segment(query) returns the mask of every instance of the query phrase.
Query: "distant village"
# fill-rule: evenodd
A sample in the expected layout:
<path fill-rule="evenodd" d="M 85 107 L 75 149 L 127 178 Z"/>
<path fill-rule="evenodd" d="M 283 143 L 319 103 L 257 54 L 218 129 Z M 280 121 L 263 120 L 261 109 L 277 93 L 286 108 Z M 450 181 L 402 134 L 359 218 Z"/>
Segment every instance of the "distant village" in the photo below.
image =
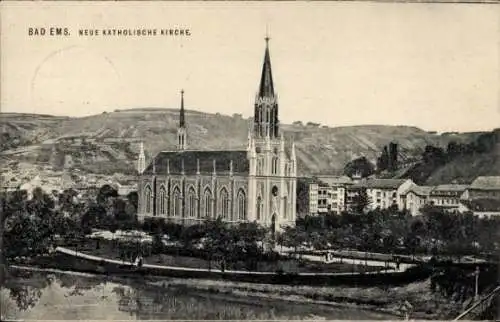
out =
<path fill-rule="evenodd" d="M 312 216 L 328 214 L 339 214 L 345 211 L 350 211 L 359 206 L 361 195 L 366 198 L 364 207 L 365 211 L 392 208 L 409 211 L 413 216 L 420 215 L 421 208 L 427 205 L 431 205 L 449 212 L 470 212 L 481 217 L 486 216 L 500 216 L 500 176 L 479 176 L 470 184 L 459 184 L 453 183 L 430 186 L 416 184 L 410 179 L 394 179 L 380 178 L 375 175 L 363 177 L 362 173 L 358 172 L 348 176 L 330 175 L 324 174 L 320 175 L 302 176 L 297 177 L 297 217 Z M 133 192 L 137 192 L 137 175 L 128 175 L 116 173 L 112 175 L 85 173 L 76 169 L 68 169 L 54 170 L 51 165 L 37 166 L 27 163 L 20 162 L 14 167 L 5 165 L 2 171 L 3 191 L 25 190 L 29 197 L 34 188 L 39 187 L 48 194 L 56 196 L 66 189 L 72 189 L 78 192 L 78 197 L 83 199 L 95 198 L 99 189 L 105 185 L 109 185 L 117 191 L 119 196 L 124 197 Z"/>

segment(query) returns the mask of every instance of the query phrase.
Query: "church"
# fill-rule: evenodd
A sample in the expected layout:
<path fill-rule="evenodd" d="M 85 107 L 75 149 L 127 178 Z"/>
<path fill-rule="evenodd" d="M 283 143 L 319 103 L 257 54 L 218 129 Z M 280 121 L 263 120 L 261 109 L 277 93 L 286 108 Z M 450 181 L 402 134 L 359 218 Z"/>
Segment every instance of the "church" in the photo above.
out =
<path fill-rule="evenodd" d="M 269 38 L 266 38 L 266 45 L 259 87 L 255 98 L 253 123 L 249 130 L 247 147 L 240 150 L 189 150 L 188 129 L 184 106 L 184 91 L 181 91 L 180 113 L 176 149 L 159 152 L 147 166 L 142 145 L 138 163 L 139 178 L 138 183 L 138 218 L 142 221 L 146 218 L 162 218 L 166 221 L 189 225 L 208 219 L 220 218 L 227 223 L 255 222 L 275 232 L 284 226 L 294 226 L 296 218 L 296 184 L 297 166 L 294 143 L 288 145 L 280 131 L 278 113 L 278 100 L 274 89 L 269 48 Z"/>

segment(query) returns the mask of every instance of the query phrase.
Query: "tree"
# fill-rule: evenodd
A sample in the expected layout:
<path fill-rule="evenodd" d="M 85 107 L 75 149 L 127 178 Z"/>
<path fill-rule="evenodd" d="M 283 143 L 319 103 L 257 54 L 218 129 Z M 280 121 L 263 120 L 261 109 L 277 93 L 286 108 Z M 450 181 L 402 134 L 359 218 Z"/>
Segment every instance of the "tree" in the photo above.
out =
<path fill-rule="evenodd" d="M 343 173 L 347 176 L 352 177 L 356 174 L 361 174 L 362 178 L 367 177 L 373 174 L 374 172 L 374 168 L 373 164 L 366 159 L 366 157 L 360 157 L 349 162 L 345 165 Z"/>
<path fill-rule="evenodd" d="M 118 197 L 118 193 L 116 189 L 111 186 L 107 184 L 105 184 L 99 189 L 96 200 L 98 204 L 103 205 L 105 205 L 108 199 L 110 198 L 114 198 Z"/>
<path fill-rule="evenodd" d="M 360 189 L 357 194 L 353 197 L 352 206 L 353 210 L 358 213 L 360 213 L 364 212 L 365 208 L 370 204 L 370 201 L 367 193 L 365 189 Z"/>
<path fill-rule="evenodd" d="M 4 202 L 2 213 L 3 245 L 3 250 L 7 258 L 10 259 L 20 256 L 30 256 L 45 253 L 53 243 L 55 235 L 61 231 L 61 219 L 60 214 L 54 211 L 54 202 L 49 195 L 45 194 L 41 188 L 35 188 L 33 191 L 33 196 L 31 200 L 27 200 L 27 194 L 19 191 L 13 193 L 9 193 L 3 196 Z"/>
<path fill-rule="evenodd" d="M 127 195 L 127 199 L 130 204 L 137 210 L 138 204 L 138 195 L 137 191 L 132 191 Z"/>
<path fill-rule="evenodd" d="M 389 166 L 389 155 L 388 151 L 387 146 L 384 146 L 380 157 L 377 160 L 377 171 L 381 172 L 382 171 L 387 170 Z"/>

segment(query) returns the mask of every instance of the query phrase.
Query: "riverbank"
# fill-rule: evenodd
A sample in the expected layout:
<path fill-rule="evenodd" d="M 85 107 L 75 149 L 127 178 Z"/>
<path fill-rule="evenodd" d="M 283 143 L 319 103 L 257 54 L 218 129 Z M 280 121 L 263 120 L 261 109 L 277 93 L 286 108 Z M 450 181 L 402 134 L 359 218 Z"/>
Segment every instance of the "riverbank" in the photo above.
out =
<path fill-rule="evenodd" d="M 78 318 L 95 319 L 103 319 L 100 306 L 114 304 L 107 310 L 115 311 L 118 304 L 120 312 L 130 312 L 141 319 L 175 319 L 248 320 L 304 320 L 358 319 L 365 320 L 389 320 L 397 318 L 396 316 L 372 310 L 366 310 L 358 306 L 316 302 L 266 297 L 258 295 L 223 292 L 215 292 L 189 284 L 175 283 L 176 279 L 152 279 L 148 277 L 133 277 L 105 276 L 94 274 L 24 267 L 10 267 L 11 277 L 9 284 L 18 290 L 20 285 L 27 286 L 25 294 L 42 294 L 28 314 L 21 314 L 16 317 L 44 319 L 59 319 L 63 317 L 77 319 L 68 312 L 87 310 L 84 314 L 79 314 Z M 55 300 L 60 309 L 56 314 L 47 311 Z M 220 282 L 228 288 L 232 285 Z M 124 316 L 113 314 L 113 318 Z M 17 297 L 11 300 L 18 301 Z M 92 313 L 94 309 L 99 312 Z M 60 301 L 54 299 L 59 297 Z"/>
<path fill-rule="evenodd" d="M 441 297 L 430 292 L 430 281 L 426 280 L 399 287 L 335 287 L 295 286 L 264 284 L 249 283 L 200 279 L 188 279 L 157 277 L 140 277 L 130 278 L 115 276 L 106 276 L 106 281 L 124 282 L 141 285 L 145 284 L 170 291 L 188 292 L 211 298 L 219 298 L 240 303 L 268 303 L 273 302 L 280 303 L 284 301 L 298 305 L 312 305 L 319 310 L 325 310 L 337 308 L 347 308 L 371 311 L 386 315 L 385 319 L 402 318 L 404 313 L 399 309 L 403 301 L 408 301 L 413 307 L 413 312 L 409 315 L 413 319 L 448 319 L 454 317 L 456 309 L 452 309 L 453 303 Z M 44 269 L 29 267 L 14 267 L 10 270 L 21 270 L 38 271 L 50 273 L 102 278 L 100 275 L 63 271 L 55 269 Z"/>

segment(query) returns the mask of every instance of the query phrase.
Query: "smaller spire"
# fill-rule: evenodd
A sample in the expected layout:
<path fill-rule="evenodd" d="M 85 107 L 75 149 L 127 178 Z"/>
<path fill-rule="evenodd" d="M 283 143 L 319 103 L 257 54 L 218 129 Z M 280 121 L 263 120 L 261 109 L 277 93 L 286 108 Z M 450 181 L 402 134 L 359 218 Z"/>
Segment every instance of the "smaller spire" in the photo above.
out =
<path fill-rule="evenodd" d="M 280 133 L 280 152 L 284 152 L 285 150 L 285 142 L 283 133 Z"/>
<path fill-rule="evenodd" d="M 200 163 L 198 158 L 197 161 L 197 169 L 196 174 L 199 175 L 200 173 Z"/>
<path fill-rule="evenodd" d="M 184 91 L 182 88 L 181 93 L 181 103 L 180 112 L 179 127 L 183 128 L 184 126 L 185 128 L 185 118 L 184 101 Z"/>
<path fill-rule="evenodd" d="M 253 142 L 254 140 L 252 134 L 253 123 L 249 122 L 248 134 L 247 139 L 247 152 L 251 153 L 253 148 L 252 147 L 254 143 Z"/>
<path fill-rule="evenodd" d="M 229 166 L 229 173 L 231 177 L 233 174 L 233 161 L 231 158 Z"/>
<path fill-rule="evenodd" d="M 143 173 L 146 167 L 146 160 L 145 155 L 143 142 L 141 140 L 140 145 L 140 149 L 138 158 L 137 169 L 138 173 L 141 174 Z"/>
<path fill-rule="evenodd" d="M 213 159 L 213 172 L 212 173 L 214 177 L 216 174 L 216 161 L 217 160 Z"/>
<path fill-rule="evenodd" d="M 152 161 L 152 164 L 153 174 L 156 174 L 156 157 L 154 157 Z"/>
<path fill-rule="evenodd" d="M 167 165 L 166 163 L 167 169 L 167 174 L 170 174 L 170 170 L 169 159 L 167 159 Z"/>
<path fill-rule="evenodd" d="M 182 158 L 181 161 L 181 174 L 184 174 L 185 172 L 184 162 L 184 158 Z"/>

